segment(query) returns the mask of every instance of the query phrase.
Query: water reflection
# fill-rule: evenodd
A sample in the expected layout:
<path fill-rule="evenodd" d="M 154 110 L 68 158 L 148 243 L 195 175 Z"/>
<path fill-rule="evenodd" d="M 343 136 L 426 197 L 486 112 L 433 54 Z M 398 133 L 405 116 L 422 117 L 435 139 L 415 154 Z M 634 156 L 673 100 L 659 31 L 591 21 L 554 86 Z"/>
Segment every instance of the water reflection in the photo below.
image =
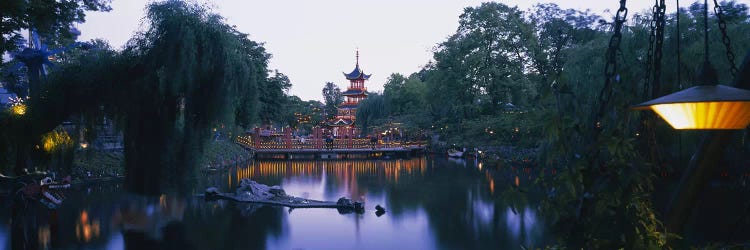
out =
<path fill-rule="evenodd" d="M 9 245 L 8 238 L 8 232 L 4 224 L 3 226 L 0 226 L 0 246 L 5 247 Z M 10 222 L 7 223 L 10 224 Z"/>
<path fill-rule="evenodd" d="M 98 238 L 100 235 L 100 224 L 98 219 L 94 219 L 93 221 L 89 221 L 88 215 L 87 211 L 83 210 L 85 211 L 81 211 L 79 217 L 77 221 L 75 230 L 76 234 L 76 238 L 80 241 L 85 242 L 90 242 L 94 238 Z"/>
<path fill-rule="evenodd" d="M 412 158 L 391 160 L 283 161 L 258 161 L 219 172 L 203 175 L 195 188 L 197 193 L 209 186 L 216 186 L 225 191 L 233 191 L 242 178 L 250 178 L 264 184 L 282 186 L 288 194 L 312 199 L 333 200 L 343 196 L 366 202 L 366 213 L 341 215 L 334 209 L 288 209 L 220 201 L 206 202 L 199 198 L 165 194 L 153 197 L 138 196 L 126 193 L 117 185 L 92 186 L 71 192 L 64 206 L 51 215 L 49 210 L 35 210 L 26 217 L 0 212 L 0 248 L 13 244 L 2 239 L 19 239 L 20 235 L 33 235 L 33 245 L 23 246 L 27 249 L 46 248 L 75 248 L 110 249 L 175 248 L 198 249 L 398 249 L 506 249 L 520 246 L 539 247 L 544 245 L 544 227 L 534 208 L 535 199 L 517 190 L 530 187 L 526 181 L 531 174 L 519 168 L 501 167 L 469 161 L 452 161 L 441 158 Z M 21 223 L 20 229 L 33 229 L 33 232 L 4 232 L 3 225 Z M 375 205 L 384 206 L 389 212 L 379 217 L 375 214 Z"/>
<path fill-rule="evenodd" d="M 362 176 L 367 176 L 379 178 L 385 181 L 397 183 L 400 175 L 424 175 L 426 170 L 426 162 L 425 158 L 413 158 L 411 159 L 401 159 L 389 161 L 381 160 L 376 161 L 366 160 L 336 161 L 316 161 L 312 160 L 306 161 L 254 161 L 247 165 L 230 169 L 231 174 L 228 178 L 228 189 L 236 188 L 242 178 L 247 178 L 254 179 L 259 177 L 279 182 L 283 179 L 296 179 L 303 182 L 315 182 L 325 175 L 332 175 L 338 183 L 346 184 L 349 187 L 356 188 L 356 178 Z"/>
<path fill-rule="evenodd" d="M 270 161 L 253 163 L 229 171 L 233 183 L 237 183 L 242 178 L 250 178 L 266 183 L 283 186 L 289 194 L 317 199 L 334 199 L 343 196 L 365 200 L 370 211 L 377 204 L 384 204 L 390 212 L 386 215 L 392 227 L 386 227 L 376 233 L 390 235 L 394 225 L 415 217 L 419 220 L 425 220 L 429 227 L 420 229 L 430 231 L 426 237 L 437 241 L 437 246 L 452 248 L 501 247 L 517 248 L 519 244 L 530 245 L 543 239 L 543 226 L 532 223 L 523 224 L 526 234 L 508 233 L 509 225 L 520 225 L 517 221 L 509 220 L 503 211 L 508 207 L 507 202 L 514 202 L 514 206 L 523 208 L 520 214 L 536 221 L 535 210 L 526 207 L 529 201 L 514 196 L 522 195 L 516 192 L 506 198 L 494 194 L 496 180 L 506 184 L 506 190 L 510 185 L 522 186 L 519 176 L 530 177 L 530 172 L 511 169 L 498 169 L 459 159 L 444 160 L 440 159 L 415 158 L 406 160 L 380 161 Z M 355 223 L 370 225 L 368 221 L 354 219 Z M 322 218 L 306 221 L 311 226 Z M 501 240 L 496 239 L 498 234 L 508 234 Z M 292 225 L 300 223 L 291 218 Z M 508 181 L 505 176 L 512 176 Z M 425 246 L 422 241 L 418 246 Z M 226 188 L 232 190 L 233 185 Z"/>

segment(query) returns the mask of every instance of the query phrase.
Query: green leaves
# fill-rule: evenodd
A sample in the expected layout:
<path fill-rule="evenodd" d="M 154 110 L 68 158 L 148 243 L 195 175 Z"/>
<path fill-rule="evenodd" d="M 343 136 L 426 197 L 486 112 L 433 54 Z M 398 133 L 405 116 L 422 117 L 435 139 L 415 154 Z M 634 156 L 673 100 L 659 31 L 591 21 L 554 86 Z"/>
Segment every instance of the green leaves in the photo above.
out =
<path fill-rule="evenodd" d="M 260 107 L 262 112 L 273 112 L 284 99 L 284 91 L 290 84 L 285 75 L 278 73 L 267 79 L 267 61 L 269 57 L 260 44 L 249 40 L 246 36 L 224 22 L 222 18 L 201 6 L 180 1 L 168 1 L 149 5 L 148 12 L 149 29 L 132 39 L 123 54 L 131 58 L 133 64 L 144 69 L 141 73 L 133 76 L 125 91 L 134 102 L 124 106 L 127 119 L 124 131 L 126 146 L 126 165 L 131 176 L 150 176 L 173 175 L 166 184 L 176 184 L 191 179 L 199 158 L 194 156 L 201 154 L 210 134 L 211 128 L 228 126 L 232 127 L 236 123 L 246 126 L 255 119 L 260 93 L 263 97 Z M 150 192 L 164 186 L 159 178 L 155 184 L 138 184 L 145 186 L 143 192 Z M 264 113 L 263 119 L 272 119 L 271 113 Z M 140 121 L 149 120 L 150 126 L 144 126 Z M 166 185 L 176 187 L 184 187 L 189 185 Z"/>
<path fill-rule="evenodd" d="M 78 31 L 74 30 L 72 24 L 84 22 L 86 11 L 110 11 L 110 0 L 70 0 L 66 1 L 38 0 L 31 1 L 25 0 L 4 0 L 0 2 L 0 32 L 0 54 L 18 49 L 18 43 L 24 40 L 21 34 L 22 30 L 35 29 L 44 39 L 45 44 L 51 48 L 65 46 L 73 42 L 78 35 Z"/>
<path fill-rule="evenodd" d="M 268 124 L 272 121 L 280 121 L 283 119 L 282 115 L 286 105 L 285 101 L 287 100 L 285 92 L 291 88 L 291 84 L 289 78 L 276 70 L 273 75 L 261 81 L 259 89 L 259 100 L 260 108 L 259 117 L 262 122 Z"/>
<path fill-rule="evenodd" d="M 339 87 L 332 82 L 326 82 L 326 83 L 322 91 L 322 94 L 324 98 L 325 107 L 325 111 L 328 119 L 333 118 L 337 113 L 338 105 L 344 101 L 344 98 L 341 91 Z"/>

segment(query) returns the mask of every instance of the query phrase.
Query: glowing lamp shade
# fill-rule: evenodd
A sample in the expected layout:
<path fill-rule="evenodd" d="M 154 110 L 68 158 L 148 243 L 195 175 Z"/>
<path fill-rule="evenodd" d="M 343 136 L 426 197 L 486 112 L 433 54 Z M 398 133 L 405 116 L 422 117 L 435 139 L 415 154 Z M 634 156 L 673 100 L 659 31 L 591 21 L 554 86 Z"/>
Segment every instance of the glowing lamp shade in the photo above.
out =
<path fill-rule="evenodd" d="M 633 108 L 638 109 L 650 109 L 654 111 L 671 125 L 675 129 L 681 130 L 690 129 L 704 129 L 708 130 L 731 129 L 745 129 L 750 123 L 750 91 L 721 85 L 701 85 L 655 99 L 638 105 Z"/>
<path fill-rule="evenodd" d="M 671 125 L 675 129 L 745 129 L 750 123 L 750 102 L 696 102 L 692 103 L 681 103 L 661 104 L 650 106 L 654 111 Z"/>

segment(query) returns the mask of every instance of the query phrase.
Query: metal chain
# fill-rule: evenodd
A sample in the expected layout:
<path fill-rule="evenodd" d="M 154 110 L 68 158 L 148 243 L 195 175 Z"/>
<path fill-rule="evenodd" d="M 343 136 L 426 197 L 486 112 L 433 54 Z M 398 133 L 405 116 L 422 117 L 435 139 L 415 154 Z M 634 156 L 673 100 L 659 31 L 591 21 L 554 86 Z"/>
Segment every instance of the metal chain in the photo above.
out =
<path fill-rule="evenodd" d="M 619 81 L 619 75 L 617 75 L 617 59 L 616 61 L 617 54 L 622 38 L 622 27 L 626 19 L 628 11 L 625 5 L 626 0 L 620 0 L 620 6 L 616 13 L 614 25 L 614 32 L 609 42 L 609 45 L 606 54 L 606 63 L 604 72 L 605 74 L 605 82 L 599 94 L 598 98 L 600 103 L 598 111 L 592 125 L 599 128 L 600 123 L 597 121 L 603 116 L 605 109 L 611 98 L 612 92 L 612 80 Z"/>
<path fill-rule="evenodd" d="M 665 13 L 666 7 L 665 0 L 659 0 L 659 5 L 655 16 L 656 20 L 656 45 L 654 53 L 654 57 L 653 66 L 654 70 L 653 77 L 653 82 L 651 98 L 655 98 L 659 97 L 661 74 L 661 69 L 662 53 L 664 37 L 665 23 Z"/>
<path fill-rule="evenodd" d="M 684 89 L 683 88 L 683 84 L 681 80 L 681 66 L 682 68 L 680 49 L 681 51 L 681 40 L 682 38 L 680 30 L 680 13 L 679 0 L 676 0 L 676 35 L 676 44 L 677 64 L 677 68 L 676 66 L 677 73 L 676 77 L 679 89 L 680 90 Z"/>
<path fill-rule="evenodd" d="M 654 67 L 652 92 L 649 99 L 660 97 L 661 69 L 662 53 L 663 47 L 665 24 L 665 13 L 666 7 L 665 0 L 659 0 L 657 4 L 657 8 L 655 12 L 656 26 L 656 45 L 654 55 L 653 67 Z M 651 157 L 651 161 L 658 166 L 661 166 L 661 155 L 660 148 L 657 142 L 656 134 L 655 121 L 652 116 L 648 123 L 649 125 L 647 129 L 648 136 L 647 143 L 650 150 Z"/>
<path fill-rule="evenodd" d="M 738 70 L 738 69 L 735 63 L 735 57 L 732 50 L 731 46 L 731 42 L 729 37 L 727 34 L 727 26 L 726 22 L 723 17 L 723 8 L 719 5 L 718 0 L 714 0 L 714 11 L 717 17 L 718 21 L 718 25 L 722 34 L 722 42 L 724 43 L 726 50 L 726 56 L 729 62 L 730 68 L 730 72 L 734 78 Z"/>
<path fill-rule="evenodd" d="M 649 34 L 648 44 L 647 57 L 645 65 L 645 72 L 643 92 L 643 96 L 644 100 L 650 99 L 648 93 L 649 93 L 652 71 L 651 73 L 653 62 L 653 49 L 656 38 L 656 30 L 657 16 L 659 8 L 658 4 L 658 0 L 654 0 L 655 4 L 652 8 L 652 18 L 650 19 L 649 26 L 650 29 Z"/>

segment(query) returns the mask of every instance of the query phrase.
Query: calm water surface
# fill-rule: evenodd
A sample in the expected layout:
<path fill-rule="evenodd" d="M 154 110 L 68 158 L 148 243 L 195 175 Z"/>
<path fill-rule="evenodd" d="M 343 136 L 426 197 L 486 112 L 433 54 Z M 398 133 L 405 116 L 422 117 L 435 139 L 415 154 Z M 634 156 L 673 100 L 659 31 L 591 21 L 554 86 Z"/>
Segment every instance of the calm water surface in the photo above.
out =
<path fill-rule="evenodd" d="M 95 185 L 71 190 L 63 207 L 54 212 L 37 206 L 28 208 L 12 224 L 10 206 L 4 203 L 0 211 L 0 248 L 10 249 L 18 244 L 25 244 L 31 249 L 57 248 L 66 249 L 135 249 L 162 248 L 203 249 L 518 249 L 520 245 L 537 248 L 548 244 L 543 219 L 536 211 L 536 199 L 515 193 L 512 186 L 529 186 L 529 176 L 522 170 L 509 167 L 486 167 L 472 161 L 425 157 L 395 160 L 281 161 L 256 161 L 216 173 L 202 173 L 195 193 L 201 193 L 208 186 L 216 186 L 227 192 L 234 191 L 241 178 L 249 178 L 268 185 L 280 185 L 288 194 L 312 199 L 336 201 L 341 196 L 366 202 L 365 214 L 340 214 L 336 209 L 295 209 L 239 204 L 224 201 L 208 202 L 201 198 L 164 195 L 157 197 L 144 197 L 126 193 L 120 184 Z M 374 207 L 379 204 L 389 211 L 377 217 Z"/>

